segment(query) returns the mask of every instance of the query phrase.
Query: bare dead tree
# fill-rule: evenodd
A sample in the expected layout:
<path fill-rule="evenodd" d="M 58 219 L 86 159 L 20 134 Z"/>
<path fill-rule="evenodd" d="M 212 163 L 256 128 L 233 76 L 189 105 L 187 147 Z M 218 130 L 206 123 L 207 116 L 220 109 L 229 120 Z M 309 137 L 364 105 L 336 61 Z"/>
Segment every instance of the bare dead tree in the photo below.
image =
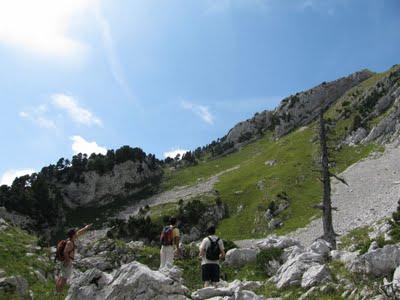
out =
<path fill-rule="evenodd" d="M 321 106 L 319 117 L 319 136 L 321 156 L 321 167 L 320 171 L 321 175 L 321 181 L 323 185 L 323 199 L 322 204 L 318 206 L 313 206 L 316 208 L 320 208 L 323 212 L 322 220 L 323 222 L 323 234 L 322 238 L 330 243 L 333 249 L 336 249 L 336 234 L 333 227 L 332 216 L 332 210 L 337 210 L 337 208 L 332 207 L 331 196 L 331 177 L 335 178 L 341 182 L 347 185 L 346 181 L 335 174 L 330 172 L 329 157 L 329 149 L 327 143 L 328 139 L 327 134 L 326 122 L 324 118 L 324 111 Z"/>
<path fill-rule="evenodd" d="M 336 248 L 336 233 L 334 232 L 332 220 L 331 190 L 330 174 L 329 167 L 329 160 L 327 142 L 326 123 L 325 125 L 324 112 L 322 108 L 321 109 L 319 119 L 319 134 L 321 157 L 321 179 L 323 186 L 323 196 L 322 207 L 323 215 L 322 219 L 323 223 L 323 232 L 324 230 L 323 239 L 329 242 L 334 249 Z"/>

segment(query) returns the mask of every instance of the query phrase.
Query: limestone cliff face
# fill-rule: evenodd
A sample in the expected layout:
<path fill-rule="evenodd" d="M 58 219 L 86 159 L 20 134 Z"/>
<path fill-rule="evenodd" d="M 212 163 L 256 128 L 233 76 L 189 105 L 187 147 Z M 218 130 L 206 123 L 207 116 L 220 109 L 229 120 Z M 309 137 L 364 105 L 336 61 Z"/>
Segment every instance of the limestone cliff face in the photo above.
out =
<path fill-rule="evenodd" d="M 126 197 L 144 190 L 145 188 L 158 186 L 155 183 L 159 180 L 162 174 L 161 168 L 150 168 L 146 161 L 128 161 L 114 166 L 112 171 L 101 174 L 95 171 L 88 171 L 83 173 L 83 182 L 72 182 L 68 184 L 57 184 L 61 191 L 65 205 L 71 208 L 97 206 L 101 206 L 112 203 L 118 197 Z"/>
<path fill-rule="evenodd" d="M 331 82 L 321 84 L 304 92 L 297 93 L 282 100 L 280 105 L 273 111 L 265 111 L 256 114 L 253 118 L 237 124 L 229 131 L 226 137 L 226 141 L 235 144 L 254 136 L 266 130 L 270 130 L 274 131 L 276 136 L 280 137 L 288 133 L 297 127 L 307 125 L 317 117 L 319 109 L 321 105 L 326 108 L 331 105 L 347 91 L 373 75 L 373 73 L 367 70 L 363 70 Z"/>
<path fill-rule="evenodd" d="M 376 141 L 380 143 L 384 143 L 391 142 L 400 135 L 400 67 L 398 67 L 383 78 L 373 87 L 368 91 L 364 97 L 370 97 L 373 95 L 377 95 L 378 100 L 377 100 L 373 110 L 367 117 L 369 119 L 375 118 L 379 116 L 382 116 L 378 123 L 370 129 L 367 136 L 362 142 L 366 143 L 367 142 Z"/>

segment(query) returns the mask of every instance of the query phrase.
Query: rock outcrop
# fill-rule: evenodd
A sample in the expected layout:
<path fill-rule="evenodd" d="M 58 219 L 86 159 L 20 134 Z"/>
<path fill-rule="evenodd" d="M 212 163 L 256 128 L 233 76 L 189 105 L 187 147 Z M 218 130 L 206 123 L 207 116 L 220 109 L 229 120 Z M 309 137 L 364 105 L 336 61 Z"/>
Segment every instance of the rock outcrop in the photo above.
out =
<path fill-rule="evenodd" d="M 95 299 L 110 300 L 124 299 L 150 300 L 173 299 L 180 300 L 187 299 L 188 289 L 182 285 L 158 271 L 153 271 L 146 266 L 137 262 L 133 262 L 122 266 L 112 274 L 108 274 L 96 269 L 89 269 L 73 282 L 68 292 L 67 300 L 91 300 Z"/>
<path fill-rule="evenodd" d="M 71 182 L 67 184 L 57 183 L 56 185 L 60 190 L 65 204 L 70 208 L 94 206 L 100 206 L 108 204 L 114 201 L 118 197 L 126 197 L 144 190 L 159 180 L 162 173 L 161 168 L 151 169 L 145 161 L 132 161 L 128 161 L 115 165 L 112 171 L 101 174 L 95 171 L 87 171 L 82 174 L 83 179 L 82 182 Z"/>
<path fill-rule="evenodd" d="M 279 107 L 272 111 L 265 111 L 256 114 L 253 118 L 237 124 L 229 131 L 226 137 L 226 142 L 236 144 L 249 139 L 266 130 L 272 130 L 279 137 L 284 135 L 296 128 L 308 124 L 316 118 L 321 104 L 325 107 L 329 107 L 331 105 L 347 91 L 361 82 L 369 78 L 373 73 L 367 70 L 363 70 L 331 82 L 321 84 L 304 92 L 298 93 L 283 99 Z"/>
<path fill-rule="evenodd" d="M 353 272 L 377 276 L 384 276 L 388 275 L 395 270 L 396 267 L 400 265 L 400 249 L 398 245 L 386 245 L 382 248 L 379 248 L 371 250 L 364 254 L 359 256 L 347 264 L 348 269 Z"/>
<path fill-rule="evenodd" d="M 317 240 L 309 247 L 305 249 L 298 246 L 291 247 L 289 254 L 284 263 L 278 270 L 276 275 L 274 276 L 274 280 L 278 288 L 282 288 L 294 285 L 303 285 L 309 287 L 315 284 L 325 281 L 328 277 L 329 272 L 325 269 L 324 265 L 327 259 L 327 255 L 331 249 L 324 247 L 328 245 L 325 241 Z"/>

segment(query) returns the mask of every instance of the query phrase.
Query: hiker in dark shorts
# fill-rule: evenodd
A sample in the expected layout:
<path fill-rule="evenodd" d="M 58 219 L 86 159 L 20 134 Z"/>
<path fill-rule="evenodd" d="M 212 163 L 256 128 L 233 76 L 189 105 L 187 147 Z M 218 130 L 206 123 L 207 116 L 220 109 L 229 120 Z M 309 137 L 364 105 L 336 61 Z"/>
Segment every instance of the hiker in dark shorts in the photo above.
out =
<path fill-rule="evenodd" d="M 202 268 L 202 279 L 204 283 L 204 287 L 207 287 L 211 285 L 216 285 L 220 278 L 220 271 L 219 260 L 224 258 L 225 254 L 223 242 L 220 238 L 215 235 L 216 227 L 212 226 L 207 229 L 208 237 L 204 238 L 200 246 L 200 256 L 202 260 L 201 264 Z"/>
<path fill-rule="evenodd" d="M 56 280 L 56 292 L 60 294 L 63 290 L 65 285 L 70 278 L 72 274 L 73 270 L 73 265 L 72 263 L 74 259 L 75 251 L 75 240 L 85 233 L 91 226 L 91 224 L 86 226 L 79 230 L 71 229 L 67 232 L 68 239 L 59 242 L 57 245 L 56 259 L 60 261 L 61 263 L 60 273 Z"/>

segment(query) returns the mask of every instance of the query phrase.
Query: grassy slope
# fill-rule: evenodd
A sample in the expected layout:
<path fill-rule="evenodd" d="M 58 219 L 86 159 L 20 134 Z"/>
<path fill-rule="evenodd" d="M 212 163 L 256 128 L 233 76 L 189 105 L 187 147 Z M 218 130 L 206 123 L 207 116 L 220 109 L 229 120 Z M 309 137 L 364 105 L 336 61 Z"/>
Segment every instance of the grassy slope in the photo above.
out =
<path fill-rule="evenodd" d="M 266 222 L 263 216 L 270 201 L 274 200 L 277 194 L 285 190 L 292 200 L 290 208 L 283 213 L 281 217 L 285 218 L 284 226 L 276 231 L 280 235 L 305 226 L 311 219 L 321 215 L 318 210 L 311 208 L 313 204 L 320 202 L 321 194 L 321 187 L 317 173 L 312 170 L 316 168 L 314 162 L 318 154 L 318 143 L 312 141 L 316 136 L 316 125 L 312 124 L 305 129 L 293 132 L 277 141 L 273 140 L 269 134 L 257 141 L 245 146 L 239 151 L 225 157 L 201 162 L 196 166 L 186 168 L 176 171 L 167 171 L 163 185 L 166 190 L 175 186 L 194 184 L 200 178 L 206 178 L 229 168 L 240 165 L 240 168 L 221 176 L 216 188 L 220 193 L 222 200 L 230 206 L 230 217 L 221 222 L 218 229 L 220 235 L 227 239 L 241 239 L 262 237 L 269 233 Z M 340 172 L 352 164 L 365 157 L 372 151 L 380 148 L 375 145 L 371 144 L 354 147 L 344 147 L 334 155 L 337 163 L 335 172 Z M 337 114 L 336 110 L 345 101 L 354 101 L 353 93 L 357 90 L 361 91 L 371 87 L 387 73 L 377 74 L 346 93 L 327 113 L 327 117 L 334 118 Z M 339 137 L 343 136 L 352 123 L 352 118 L 339 121 L 336 126 L 334 136 Z M 256 185 L 259 180 L 265 180 L 266 189 L 261 192 Z M 265 161 L 275 159 L 278 163 L 272 167 L 265 166 Z"/>
<path fill-rule="evenodd" d="M 54 265 L 49 257 L 51 255 L 45 250 L 41 250 L 34 252 L 34 256 L 30 257 L 26 255 L 32 245 L 36 245 L 37 240 L 36 237 L 32 236 L 18 228 L 11 227 L 3 231 L 0 231 L 0 268 L 5 270 L 7 276 L 18 275 L 22 276 L 28 281 L 29 287 L 35 296 L 35 299 L 64 299 L 64 297 L 54 297 L 55 284 L 53 280 L 50 279 L 45 283 L 40 282 L 32 272 L 35 270 L 41 270 L 49 273 L 53 272 Z M 0 299 L 19 299 L 17 295 L 5 295 L 0 293 Z M 42 261 L 38 259 L 39 256 L 46 258 Z"/>

